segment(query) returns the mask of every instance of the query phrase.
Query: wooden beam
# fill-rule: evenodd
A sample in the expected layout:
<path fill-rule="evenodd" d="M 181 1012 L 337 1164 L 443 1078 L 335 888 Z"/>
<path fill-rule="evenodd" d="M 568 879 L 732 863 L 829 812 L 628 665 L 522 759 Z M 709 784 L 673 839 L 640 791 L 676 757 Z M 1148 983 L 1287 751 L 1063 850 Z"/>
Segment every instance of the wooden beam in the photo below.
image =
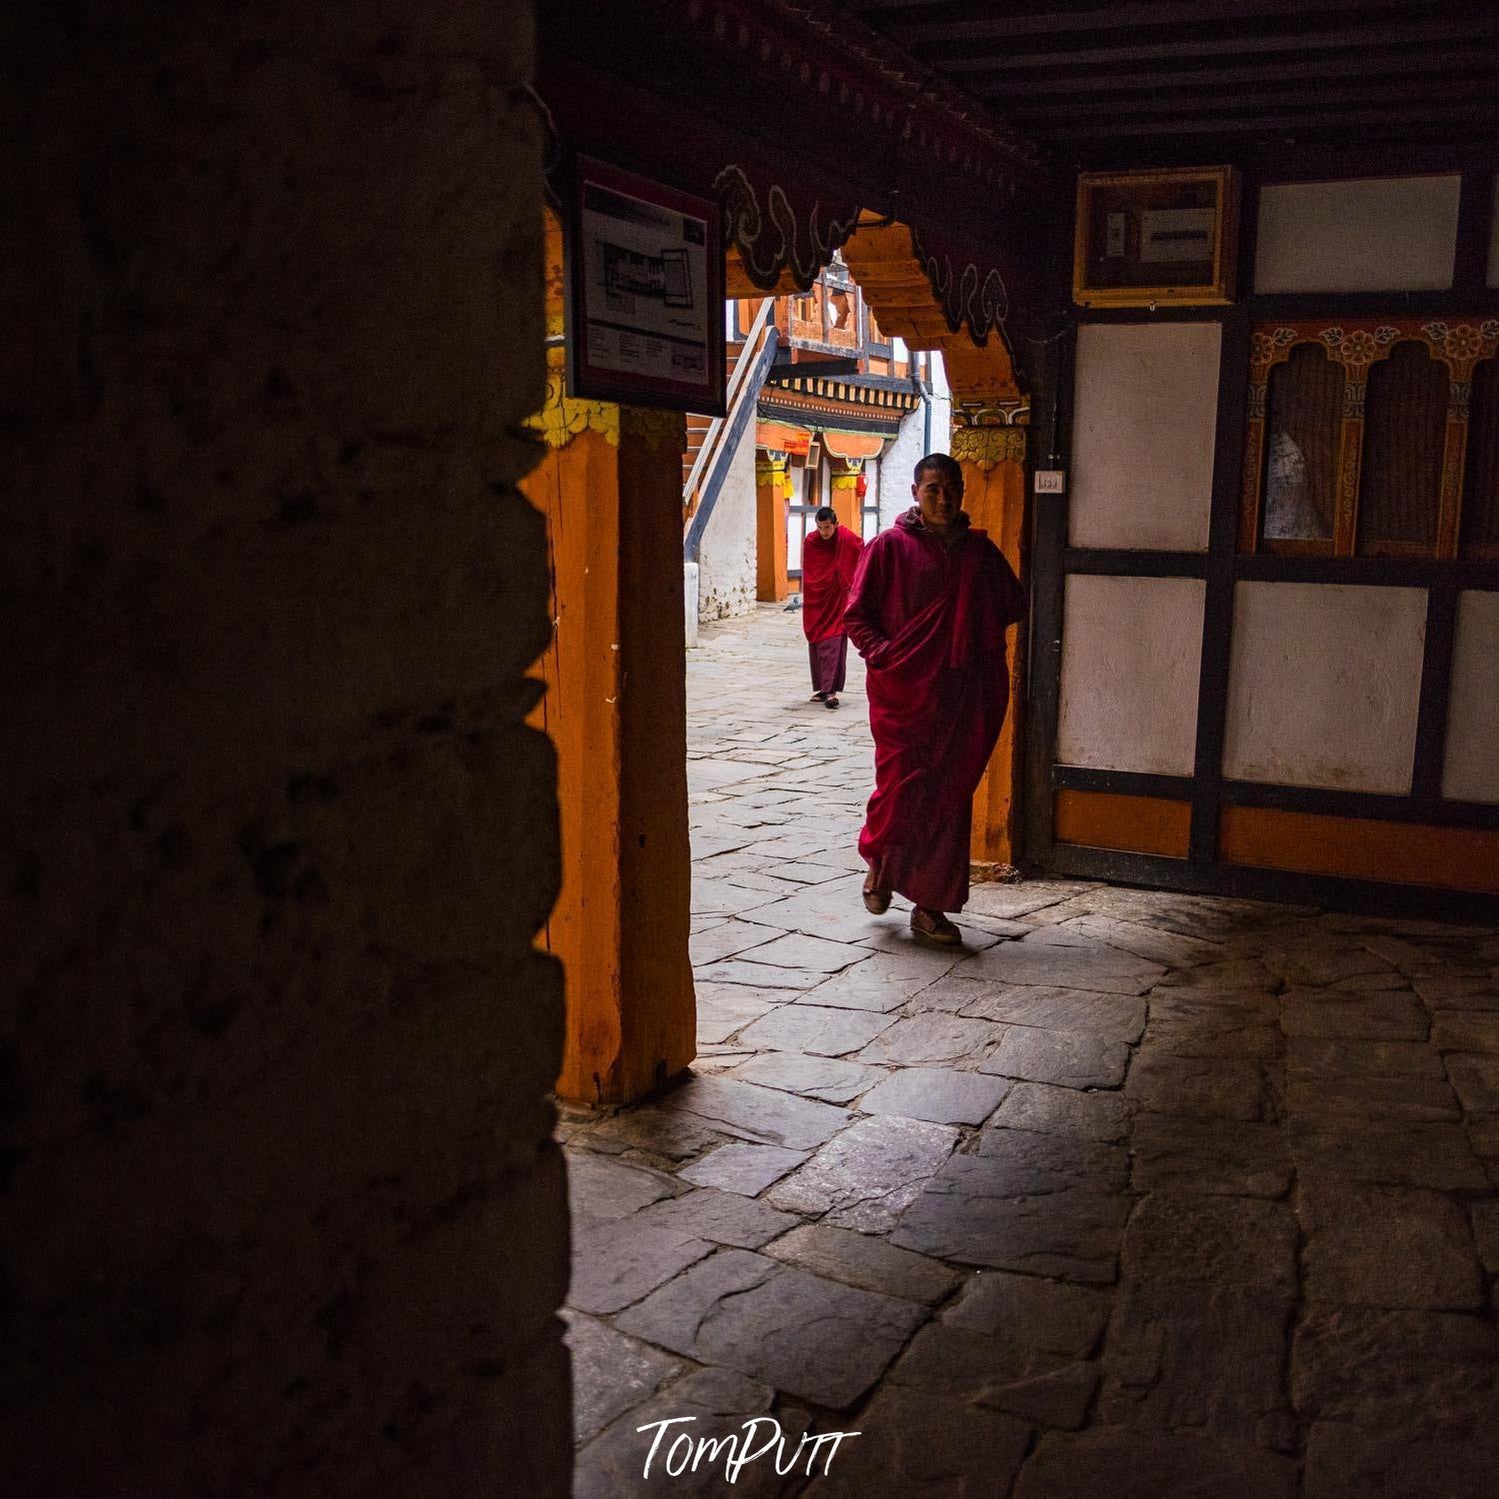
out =
<path fill-rule="evenodd" d="M 1316 108 L 1300 114 L 1282 114 L 1248 118 L 1198 117 L 1176 120 L 1111 121 L 1107 123 L 1034 129 L 1028 132 L 1037 141 L 1068 141 L 1126 136 L 1145 137 L 1188 135 L 1206 137 L 1259 131 L 1278 132 L 1370 126 L 1409 132 L 1413 128 L 1478 124 L 1499 132 L 1499 100 L 1432 108 L 1416 119 L 1402 117 L 1384 109 L 1327 112 Z M 1319 103 L 1314 97 L 1307 102 L 1313 106 Z"/>
<path fill-rule="evenodd" d="M 1499 30 L 1499 17 L 1472 16 L 1448 21 L 1430 21 L 1382 26 L 1376 35 L 1350 28 L 1333 31 L 1272 33 L 1258 36 L 1178 37 L 1141 44 L 1029 52 L 1008 46 L 1002 51 L 976 54 L 966 46 L 960 55 L 948 56 L 941 52 L 923 51 L 924 58 L 945 74 L 956 76 L 1047 69 L 1063 71 L 1162 61 L 1178 62 L 1199 58 L 1243 56 L 1254 57 L 1286 52 L 1299 53 L 1427 45 L 1443 41 L 1466 43 Z"/>
<path fill-rule="evenodd" d="M 1429 100 L 1442 105 L 1453 101 L 1450 80 L 1431 79 L 1398 84 L 1383 80 L 1370 80 L 1368 84 L 1318 90 L 1310 100 L 1305 90 L 1285 92 L 1186 93 L 1163 98 L 1080 100 L 1026 104 L 1008 110 L 1009 118 L 1029 130 L 1032 125 L 1044 125 L 1047 121 L 1103 116 L 1116 120 L 1139 116 L 1191 115 L 1197 112 L 1221 110 L 1238 114 L 1275 109 L 1294 109 L 1310 102 L 1320 105 L 1372 105 Z M 1499 94 L 1499 71 L 1464 80 L 1465 85 Z"/>
<path fill-rule="evenodd" d="M 933 21 L 892 19 L 882 22 L 880 29 L 909 44 L 941 40 L 1005 39 L 1030 35 L 1061 35 L 1091 32 L 1128 32 L 1149 26 L 1200 26 L 1217 22 L 1237 24 L 1280 17 L 1305 17 L 1307 0 L 1184 0 L 1162 0 L 1158 3 L 1138 3 L 1084 10 L 1049 10 L 1016 14 L 986 15 L 981 18 Z M 1409 7 L 1409 0 L 1318 0 L 1317 13 L 1326 15 L 1363 13 Z M 876 5 L 883 15 L 889 15 L 892 6 Z"/>
<path fill-rule="evenodd" d="M 1456 49 L 1450 52 L 1383 49 L 1360 56 L 1267 61 L 1262 67 L 1251 64 L 1202 69 L 1158 69 L 1103 73 L 1085 73 L 1038 78 L 975 80 L 966 87 L 977 98 L 996 100 L 1001 108 L 1008 97 L 1065 93 L 1152 92 L 1183 87 L 1249 84 L 1304 79 L 1317 82 L 1330 77 L 1371 77 L 1383 74 L 1457 72 L 1473 67 L 1472 49 Z"/>

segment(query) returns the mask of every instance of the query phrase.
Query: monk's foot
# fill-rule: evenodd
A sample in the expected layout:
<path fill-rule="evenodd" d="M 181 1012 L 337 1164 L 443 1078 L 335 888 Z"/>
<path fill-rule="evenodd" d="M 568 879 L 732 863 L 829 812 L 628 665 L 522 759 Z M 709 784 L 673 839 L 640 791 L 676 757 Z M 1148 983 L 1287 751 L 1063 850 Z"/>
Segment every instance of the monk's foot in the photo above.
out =
<path fill-rule="evenodd" d="M 958 927 L 941 912 L 917 906 L 912 910 L 910 924 L 913 935 L 918 941 L 929 944 L 949 947 L 961 944 L 962 938 Z"/>
<path fill-rule="evenodd" d="M 809 701 L 816 702 L 820 702 L 826 700 L 827 694 L 823 692 L 816 692 L 810 697 Z"/>
<path fill-rule="evenodd" d="M 836 695 L 829 694 L 824 701 L 825 708 L 832 709 L 837 709 L 840 705 L 839 700 Z"/>
<path fill-rule="evenodd" d="M 862 896 L 865 907 L 872 915 L 883 915 L 888 911 L 891 900 L 891 891 L 877 888 L 872 870 L 864 882 Z"/>

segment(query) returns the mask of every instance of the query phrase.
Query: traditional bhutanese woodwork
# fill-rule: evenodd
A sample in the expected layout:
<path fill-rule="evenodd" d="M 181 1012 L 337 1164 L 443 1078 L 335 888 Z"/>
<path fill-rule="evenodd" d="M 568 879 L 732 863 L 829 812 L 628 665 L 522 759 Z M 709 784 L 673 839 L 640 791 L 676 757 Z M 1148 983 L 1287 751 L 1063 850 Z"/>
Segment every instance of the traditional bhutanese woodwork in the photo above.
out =
<path fill-rule="evenodd" d="M 548 11 L 537 85 L 562 136 L 578 149 L 612 158 L 721 203 L 727 227 L 730 295 L 804 293 L 870 214 L 903 219 L 904 258 L 924 288 L 937 327 L 1008 338 L 1008 324 L 1038 305 L 1045 239 L 1035 231 L 1056 201 L 1045 190 L 1055 185 L 1038 152 L 1004 132 L 963 97 L 866 26 L 786 0 L 651 0 L 616 16 L 582 0 L 556 0 Z M 798 142 L 794 155 L 746 128 L 736 104 L 749 90 L 775 97 L 785 139 Z"/>
<path fill-rule="evenodd" d="M 952 453 L 962 468 L 965 486 L 964 507 L 976 526 L 987 530 L 1021 580 L 1025 580 L 1029 565 L 1028 513 L 1025 477 L 1025 428 L 968 427 L 953 426 Z M 1010 639 L 1007 657 L 1010 676 L 1009 708 L 988 767 L 974 797 L 971 855 L 976 864 L 1012 866 L 1017 862 L 1019 831 L 1020 748 L 1024 741 L 1026 625 L 1023 620 Z"/>
<path fill-rule="evenodd" d="M 883 447 L 883 439 L 878 436 L 832 430 L 825 430 L 822 435 L 823 445 L 830 456 L 851 462 L 859 462 L 878 457 Z"/>
<path fill-rule="evenodd" d="M 856 376 L 827 377 L 814 374 L 793 374 L 788 371 L 773 376 L 760 393 L 759 411 L 767 419 L 783 418 L 788 421 L 850 432 L 865 431 L 893 438 L 905 416 L 920 407 L 920 398 L 910 381 L 890 377 Z"/>
<path fill-rule="evenodd" d="M 830 502 L 837 516 L 839 523 L 858 535 L 860 531 L 861 471 L 862 463 L 857 460 L 853 463 L 842 462 L 835 466 L 830 476 Z"/>
<path fill-rule="evenodd" d="M 540 664 L 547 691 L 531 720 L 551 736 L 557 759 L 564 883 L 544 935 L 545 947 L 563 961 L 567 1027 L 558 1095 L 591 1104 L 630 1102 L 689 1065 L 695 1053 L 695 1000 L 687 950 L 691 863 L 686 822 L 684 637 L 680 628 L 663 628 L 663 621 L 679 621 L 682 415 L 573 400 L 565 395 L 560 342 L 549 349 L 548 402 L 531 423 L 547 443 L 546 456 L 520 487 L 546 518 L 551 567 L 553 635 Z M 561 333 L 561 234 L 550 220 L 549 319 Z"/>
<path fill-rule="evenodd" d="M 1470 448 L 1470 412 L 1475 371 L 1499 353 L 1499 319 L 1377 319 L 1264 323 L 1253 333 L 1239 533 L 1239 550 L 1341 556 L 1355 554 L 1457 558 L 1461 536 L 1486 535 L 1488 512 L 1499 506 L 1491 489 L 1464 483 Z M 1477 461 L 1488 462 L 1488 427 L 1482 427 Z M 1483 558 L 1485 542 L 1475 539 L 1466 555 Z M 1286 516 L 1301 518 L 1301 526 L 1287 525 Z"/>
<path fill-rule="evenodd" d="M 763 602 L 779 602 L 790 595 L 792 589 L 787 574 L 787 537 L 784 515 L 788 465 L 788 454 L 785 447 L 767 452 L 773 445 L 756 436 L 761 446 L 756 465 L 756 598 Z M 808 434 L 802 433 L 804 454 Z"/>
<path fill-rule="evenodd" d="M 725 285 L 726 296 L 732 300 L 757 299 L 766 296 L 788 296 L 796 294 L 803 289 L 798 283 L 794 272 L 784 268 L 769 286 L 759 286 L 752 277 L 737 246 L 731 244 L 726 248 Z"/>

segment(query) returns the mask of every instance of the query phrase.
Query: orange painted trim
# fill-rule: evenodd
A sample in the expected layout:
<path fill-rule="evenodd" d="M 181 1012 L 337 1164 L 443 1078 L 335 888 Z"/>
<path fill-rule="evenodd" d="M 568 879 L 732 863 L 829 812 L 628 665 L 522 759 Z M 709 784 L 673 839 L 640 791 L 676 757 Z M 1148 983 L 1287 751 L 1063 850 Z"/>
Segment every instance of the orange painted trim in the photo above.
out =
<path fill-rule="evenodd" d="M 808 451 L 811 435 L 810 429 L 777 422 L 757 421 L 755 442 L 758 448 L 788 453 L 796 456 L 805 457 Z"/>
<path fill-rule="evenodd" d="M 1189 850 L 1191 803 L 1145 796 L 1060 789 L 1055 795 L 1053 809 L 1053 831 L 1056 842 L 1181 858 L 1186 858 Z"/>
<path fill-rule="evenodd" d="M 1407 885 L 1417 885 L 1483 893 L 1499 893 L 1499 830 L 1394 823 L 1263 808 L 1224 807 L 1220 821 L 1220 856 L 1224 863 Z"/>
<path fill-rule="evenodd" d="M 877 434 L 859 434 L 828 431 L 822 434 L 823 444 L 829 455 L 847 460 L 864 459 L 878 457 L 887 439 Z"/>

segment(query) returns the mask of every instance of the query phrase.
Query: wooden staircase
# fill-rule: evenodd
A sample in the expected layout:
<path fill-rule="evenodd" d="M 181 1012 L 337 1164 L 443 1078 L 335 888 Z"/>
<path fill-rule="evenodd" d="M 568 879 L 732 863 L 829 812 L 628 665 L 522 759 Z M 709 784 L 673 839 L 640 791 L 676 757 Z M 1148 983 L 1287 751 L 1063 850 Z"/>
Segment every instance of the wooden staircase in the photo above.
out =
<path fill-rule="evenodd" d="M 687 415 L 687 446 L 683 460 L 683 498 L 684 544 L 688 549 L 688 560 L 696 560 L 695 546 L 715 500 L 728 461 L 754 419 L 756 401 L 777 348 L 778 332 L 773 320 L 774 300 L 763 300 L 744 339 L 730 343 L 726 349 L 728 415 L 723 418 L 692 414 Z"/>
<path fill-rule="evenodd" d="M 686 417 L 686 446 L 683 459 L 683 477 L 684 493 L 699 454 L 712 426 L 713 418 L 695 413 L 688 413 Z M 734 358 L 733 346 L 731 346 L 730 359 Z"/>
<path fill-rule="evenodd" d="M 689 412 L 686 417 L 687 427 L 687 443 L 683 460 L 684 500 L 686 487 L 691 477 L 696 460 L 713 427 L 714 417 Z M 745 341 L 729 342 L 726 347 L 726 380 L 732 387 L 735 371 L 745 348 Z"/>

